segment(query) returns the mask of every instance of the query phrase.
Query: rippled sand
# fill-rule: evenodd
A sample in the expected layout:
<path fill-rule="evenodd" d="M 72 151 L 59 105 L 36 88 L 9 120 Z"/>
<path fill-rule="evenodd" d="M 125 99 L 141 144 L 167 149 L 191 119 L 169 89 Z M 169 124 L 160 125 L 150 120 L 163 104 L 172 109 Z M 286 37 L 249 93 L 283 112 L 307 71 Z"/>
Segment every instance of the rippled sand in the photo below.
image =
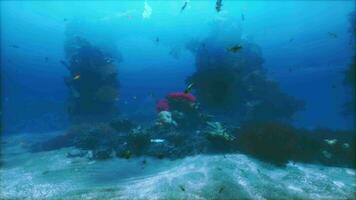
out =
<path fill-rule="evenodd" d="M 66 154 L 71 148 L 55 151 L 36 153 L 30 153 L 25 150 L 28 141 L 22 135 L 5 139 L 6 144 L 2 145 L 3 149 L 2 157 L 4 164 L 1 169 L 1 179 L 0 198 L 5 199 L 150 199 L 314 199 L 352 199 L 355 193 L 356 185 L 355 179 L 356 173 L 353 169 L 330 167 L 309 164 L 291 163 L 284 168 L 278 168 L 272 165 L 261 162 L 241 154 L 217 155 L 200 155 L 172 161 L 147 158 L 136 158 L 128 160 L 120 159 L 114 159 L 106 161 L 91 161 L 84 158 L 67 158 Z"/>

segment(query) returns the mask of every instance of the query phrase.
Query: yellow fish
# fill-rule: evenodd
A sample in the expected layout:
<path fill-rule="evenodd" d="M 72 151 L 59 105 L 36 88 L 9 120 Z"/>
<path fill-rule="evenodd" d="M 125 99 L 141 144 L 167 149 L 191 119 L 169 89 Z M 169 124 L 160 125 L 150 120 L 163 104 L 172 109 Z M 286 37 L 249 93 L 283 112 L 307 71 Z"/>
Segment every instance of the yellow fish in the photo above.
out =
<path fill-rule="evenodd" d="M 242 51 L 242 46 L 238 45 L 235 45 L 229 48 L 227 48 L 227 51 L 234 53 L 236 53 L 240 51 L 241 49 Z"/>
<path fill-rule="evenodd" d="M 76 80 L 80 79 L 80 75 L 79 74 L 75 76 L 74 75 L 73 79 Z"/>
<path fill-rule="evenodd" d="M 188 92 L 189 94 L 192 89 L 194 85 L 194 83 L 190 83 L 187 87 L 184 92 L 185 93 L 187 94 Z"/>

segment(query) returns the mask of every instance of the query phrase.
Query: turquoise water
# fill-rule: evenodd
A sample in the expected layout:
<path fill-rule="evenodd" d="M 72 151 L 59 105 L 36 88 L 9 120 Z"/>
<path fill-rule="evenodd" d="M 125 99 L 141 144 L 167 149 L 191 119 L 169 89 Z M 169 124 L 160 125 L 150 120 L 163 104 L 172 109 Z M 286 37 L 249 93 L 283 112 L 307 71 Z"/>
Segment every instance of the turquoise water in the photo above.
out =
<path fill-rule="evenodd" d="M 219 0 L 191 0 L 163 1 L 149 0 L 119 1 L 0 1 L 1 37 L 1 118 L 0 199 L 331 199 L 354 199 L 356 186 L 354 158 L 348 159 L 355 151 L 355 108 L 354 99 L 355 83 L 351 71 L 355 63 L 355 1 L 245 1 L 221 0 L 222 6 L 218 9 Z M 245 123 L 250 121 L 277 122 L 293 127 L 284 129 L 280 123 L 268 130 L 272 136 L 263 135 L 261 148 L 279 155 L 286 151 L 288 159 L 274 156 L 286 163 L 283 167 L 251 150 L 257 140 L 246 147 L 239 135 L 251 131 Z M 172 120 L 165 120 L 159 106 L 160 99 L 169 101 L 169 94 L 186 91 L 194 97 L 188 109 L 177 114 L 172 105 L 162 110 L 171 113 Z M 131 134 L 136 132 L 149 134 L 148 143 L 154 147 L 140 152 L 121 150 L 134 142 L 124 139 L 112 145 L 119 134 Z M 85 156 L 67 156 L 82 147 L 75 142 L 96 127 L 96 122 L 104 123 L 95 136 L 99 146 L 84 148 Z M 113 131 L 112 119 L 127 118 L 135 123 L 127 131 Z M 206 145 L 212 143 L 217 146 L 215 135 L 228 144 L 229 150 L 216 149 Z M 102 161 L 96 153 L 109 146 L 114 146 Z M 156 155 L 159 144 L 167 144 L 167 156 Z M 298 144 L 304 136 L 312 138 L 316 145 Z M 177 135 L 183 137 L 183 142 L 176 145 L 169 143 Z M 303 153 L 314 155 L 304 160 Z M 80 123 L 85 123 L 87 127 L 78 128 Z M 206 139 L 204 133 L 213 135 Z M 347 82 L 349 75 L 354 82 Z"/>

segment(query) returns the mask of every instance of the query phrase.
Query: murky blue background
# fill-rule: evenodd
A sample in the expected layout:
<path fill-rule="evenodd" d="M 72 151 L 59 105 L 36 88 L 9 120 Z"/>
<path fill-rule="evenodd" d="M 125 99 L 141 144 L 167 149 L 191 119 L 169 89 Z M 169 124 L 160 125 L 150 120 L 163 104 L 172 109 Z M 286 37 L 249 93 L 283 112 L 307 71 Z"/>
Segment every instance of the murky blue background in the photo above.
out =
<path fill-rule="evenodd" d="M 215 12 L 215 1 L 191 1 L 186 9 L 181 14 L 180 9 L 185 1 L 148 1 L 153 10 L 150 18 L 142 19 L 144 1 L 106 1 L 102 2 L 64 1 L 1 1 L 1 58 L 3 89 L 2 97 L 4 126 L 7 133 L 22 132 L 36 132 L 63 129 L 67 124 L 65 109 L 67 90 L 62 78 L 68 73 L 65 68 L 59 61 L 64 58 L 63 46 L 65 35 L 66 24 L 73 20 L 80 21 L 77 27 L 89 41 L 115 43 L 122 54 L 123 61 L 119 65 L 121 88 L 120 107 L 123 113 L 129 115 L 146 112 L 148 116 L 154 114 L 154 105 L 147 95 L 152 92 L 159 96 L 169 91 L 181 90 L 185 87 L 184 80 L 194 72 L 194 56 L 184 48 L 185 43 L 191 39 L 201 39 L 208 36 L 214 21 L 225 20 L 234 23 L 241 28 L 243 37 L 258 44 L 262 50 L 265 61 L 264 65 L 271 79 L 276 79 L 286 93 L 306 101 L 306 109 L 295 116 L 294 124 L 307 128 L 326 127 L 341 129 L 353 129 L 353 119 L 342 116 L 342 106 L 349 98 L 350 90 L 343 85 L 344 71 L 350 62 L 354 50 L 348 17 L 354 8 L 354 1 L 224 1 L 221 13 Z M 179 50 L 179 59 L 174 59 L 169 53 L 173 47 Z M 160 45 L 155 44 L 156 36 L 160 38 Z M 329 32 L 337 34 L 337 38 L 330 37 Z M 10 46 L 15 44 L 20 48 L 14 48 Z M 151 110 L 141 111 L 152 106 Z M 243 13 L 245 20 L 240 19 Z"/>

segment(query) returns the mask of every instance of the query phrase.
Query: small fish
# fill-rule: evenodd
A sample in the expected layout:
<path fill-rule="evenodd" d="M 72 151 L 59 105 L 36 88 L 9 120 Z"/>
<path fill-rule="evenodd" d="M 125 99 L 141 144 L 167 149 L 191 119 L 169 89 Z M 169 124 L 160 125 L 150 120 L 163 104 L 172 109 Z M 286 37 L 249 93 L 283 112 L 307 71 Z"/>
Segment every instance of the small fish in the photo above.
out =
<path fill-rule="evenodd" d="M 325 142 L 330 145 L 334 145 L 337 141 L 336 139 L 324 139 L 324 143 Z"/>
<path fill-rule="evenodd" d="M 45 62 L 47 63 L 49 59 L 48 57 L 45 57 Z"/>
<path fill-rule="evenodd" d="M 222 4 L 222 0 L 217 0 L 216 3 L 216 7 L 215 7 L 217 12 L 220 12 L 221 10 Z"/>
<path fill-rule="evenodd" d="M 329 36 L 331 36 L 333 38 L 337 38 L 338 37 L 336 33 L 330 32 L 328 32 Z"/>
<path fill-rule="evenodd" d="M 77 80 L 80 79 L 81 75 L 80 77 L 80 74 L 79 74 L 75 76 L 74 75 L 73 80 Z"/>
<path fill-rule="evenodd" d="M 183 12 L 186 7 L 188 3 L 188 1 L 185 1 L 184 4 L 181 9 L 181 12 Z"/>
<path fill-rule="evenodd" d="M 63 21 L 66 22 L 67 20 L 67 18 L 64 18 Z"/>
<path fill-rule="evenodd" d="M 235 45 L 231 47 L 226 50 L 233 53 L 236 53 L 240 51 L 241 49 L 242 51 L 242 46 L 238 45 Z"/>
<path fill-rule="evenodd" d="M 17 45 L 10 45 L 10 47 L 18 49 L 20 47 Z"/>
<path fill-rule="evenodd" d="M 150 142 L 155 143 L 162 143 L 166 140 L 162 139 L 151 139 Z"/>
<path fill-rule="evenodd" d="M 179 185 L 179 187 L 184 193 L 185 191 L 185 189 L 183 185 Z"/>
<path fill-rule="evenodd" d="M 191 85 L 190 83 L 184 91 L 184 93 L 186 93 L 187 94 L 188 92 L 189 94 L 192 89 L 194 85 L 194 83 L 191 83 Z"/>
<path fill-rule="evenodd" d="M 219 190 L 218 193 L 221 193 L 224 189 L 223 185 Z"/>
<path fill-rule="evenodd" d="M 135 100 L 137 99 L 137 96 L 135 96 L 131 97 Z"/>
<path fill-rule="evenodd" d="M 155 40 L 157 44 L 158 44 L 160 40 L 159 37 L 156 37 L 156 40 Z"/>
<path fill-rule="evenodd" d="M 245 18 L 244 14 L 241 14 L 241 20 L 244 21 L 245 19 Z"/>
<path fill-rule="evenodd" d="M 289 41 L 290 42 L 294 41 L 294 38 L 290 38 Z"/>

